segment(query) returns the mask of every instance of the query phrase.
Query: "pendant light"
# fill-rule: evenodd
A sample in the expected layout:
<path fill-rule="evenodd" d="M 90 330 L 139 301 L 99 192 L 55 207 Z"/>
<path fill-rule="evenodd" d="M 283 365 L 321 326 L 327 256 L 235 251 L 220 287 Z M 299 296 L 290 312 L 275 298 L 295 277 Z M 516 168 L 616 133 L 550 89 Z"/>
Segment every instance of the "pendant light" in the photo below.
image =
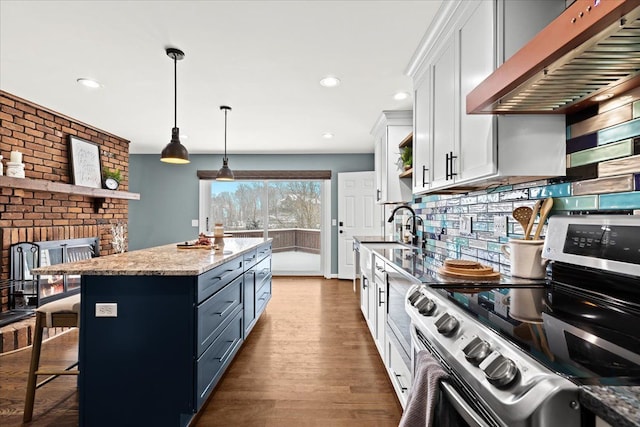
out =
<path fill-rule="evenodd" d="M 182 164 L 190 163 L 188 150 L 180 143 L 179 134 L 179 129 L 177 126 L 177 61 L 183 59 L 185 55 L 183 51 L 175 48 L 167 48 L 166 53 L 174 62 L 174 126 L 172 129 L 171 141 L 167 145 L 162 151 L 160 160 L 165 163 Z"/>
<path fill-rule="evenodd" d="M 220 106 L 220 109 L 224 111 L 225 115 L 225 123 L 224 146 L 224 151 L 223 164 L 222 168 L 218 172 L 216 178 L 217 181 L 233 181 L 234 177 L 233 173 L 228 166 L 228 160 L 226 152 L 227 140 L 227 112 L 231 110 L 231 107 L 227 106 Z"/>

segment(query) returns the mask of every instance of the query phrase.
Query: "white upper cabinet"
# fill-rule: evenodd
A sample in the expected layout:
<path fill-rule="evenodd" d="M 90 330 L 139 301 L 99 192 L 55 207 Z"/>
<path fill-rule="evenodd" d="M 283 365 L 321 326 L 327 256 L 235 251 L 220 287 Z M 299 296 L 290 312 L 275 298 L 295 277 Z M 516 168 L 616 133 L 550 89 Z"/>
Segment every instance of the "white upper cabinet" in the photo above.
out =
<path fill-rule="evenodd" d="M 432 187 L 441 187 L 454 177 L 451 170 L 451 159 L 458 153 L 455 128 L 457 120 L 456 98 L 456 69 L 454 37 L 447 37 L 444 41 L 440 50 L 435 56 L 432 67 L 433 83 L 433 113 L 432 132 L 434 144 L 432 151 Z"/>
<path fill-rule="evenodd" d="M 489 115 L 465 115 L 466 95 L 473 89 L 493 71 L 496 63 L 495 34 L 492 30 L 495 12 L 494 2 L 489 1 L 481 1 L 470 11 L 457 34 L 459 41 L 459 60 L 460 84 L 457 99 L 459 109 L 460 125 L 460 149 L 458 158 L 453 162 L 459 172 L 455 177 L 457 181 L 464 181 L 496 173 L 496 162 L 494 145 L 494 118 Z"/>
<path fill-rule="evenodd" d="M 452 0 L 444 3 L 406 71 L 414 80 L 414 180 L 413 190 L 416 194 L 434 191 L 479 188 L 496 183 L 512 183 L 565 174 L 565 124 L 563 115 L 518 115 L 514 116 L 466 115 L 466 95 L 501 64 L 507 55 L 511 55 L 565 9 L 563 0 L 552 0 L 541 2 L 514 0 Z"/>
<path fill-rule="evenodd" d="M 418 83 L 414 85 L 414 124 L 413 147 L 413 193 L 419 194 L 426 191 L 430 188 L 431 176 L 431 166 L 430 162 L 431 154 L 430 150 L 431 146 L 430 142 L 431 138 L 430 132 L 432 119 L 431 100 L 432 87 L 431 70 L 429 67 L 424 75 Z"/>
<path fill-rule="evenodd" d="M 400 174 L 403 170 L 402 165 L 398 163 L 400 156 L 399 144 L 412 132 L 412 122 L 413 118 L 412 111 L 383 111 L 370 133 L 374 136 L 375 144 L 376 192 L 376 202 L 381 203 L 403 203 L 412 200 L 412 190 L 409 179 L 400 178 Z"/>

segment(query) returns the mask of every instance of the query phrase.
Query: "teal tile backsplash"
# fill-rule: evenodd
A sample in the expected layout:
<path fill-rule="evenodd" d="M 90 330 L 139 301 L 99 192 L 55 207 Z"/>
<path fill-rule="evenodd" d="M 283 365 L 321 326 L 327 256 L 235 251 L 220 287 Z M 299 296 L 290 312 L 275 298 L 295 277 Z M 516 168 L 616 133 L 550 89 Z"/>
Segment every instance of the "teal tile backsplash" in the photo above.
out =
<path fill-rule="evenodd" d="M 617 158 L 629 156 L 633 154 L 634 145 L 632 139 L 628 139 L 623 141 L 613 143 L 577 152 L 570 154 L 570 163 L 571 167 L 600 162 Z"/>
<path fill-rule="evenodd" d="M 566 197 L 554 198 L 553 211 L 560 211 L 593 210 L 598 209 L 598 196 L 594 195 L 588 196 L 582 196 Z"/>
<path fill-rule="evenodd" d="M 500 247 L 512 238 L 522 238 L 523 232 L 522 227 L 512 216 L 513 209 L 519 206 L 534 206 L 536 201 L 550 197 L 555 198 L 551 215 L 630 213 L 640 210 L 640 191 L 628 191 L 634 188 L 636 181 L 640 184 L 640 153 L 634 153 L 634 139 L 640 137 L 640 100 L 632 105 L 633 119 L 621 124 L 597 131 L 599 146 L 592 148 L 584 148 L 569 154 L 571 166 L 598 164 L 598 177 L 580 178 L 573 177 L 565 182 L 558 180 L 540 180 L 510 185 L 458 195 L 429 195 L 415 198 L 413 207 L 424 220 L 425 248 L 433 255 L 434 263 L 439 264 L 449 257 L 475 259 L 505 274 L 509 274 L 509 260 L 501 256 Z M 495 216 L 507 216 L 507 237 L 497 237 L 493 235 Z M 472 231 L 470 235 L 462 235 L 458 232 L 461 214 L 472 216 Z M 543 226 L 542 237 L 547 227 Z"/>
<path fill-rule="evenodd" d="M 640 192 L 624 192 L 626 193 L 621 193 L 603 194 L 599 196 L 599 203 L 600 209 L 604 210 L 611 209 L 637 209 L 640 204 Z"/>
<path fill-rule="evenodd" d="M 549 185 L 531 188 L 529 190 L 529 195 L 531 199 L 537 199 L 551 197 L 563 197 L 571 195 L 571 183 L 563 183 L 559 184 Z"/>
<path fill-rule="evenodd" d="M 635 137 L 640 135 L 640 117 L 639 119 L 635 119 L 625 123 L 614 126 L 598 131 L 598 145 L 602 145 L 621 140 Z"/>

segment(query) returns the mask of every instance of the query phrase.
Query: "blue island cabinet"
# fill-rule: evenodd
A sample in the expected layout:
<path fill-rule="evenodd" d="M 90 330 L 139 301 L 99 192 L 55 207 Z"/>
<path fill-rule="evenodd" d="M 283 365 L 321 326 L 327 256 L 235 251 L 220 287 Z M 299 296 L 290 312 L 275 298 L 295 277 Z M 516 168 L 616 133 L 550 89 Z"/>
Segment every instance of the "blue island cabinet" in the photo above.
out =
<path fill-rule="evenodd" d="M 200 275 L 193 276 L 141 275 L 82 275 L 82 304 L 80 338 L 80 370 L 79 385 L 80 425 L 89 427 L 114 426 L 186 426 L 202 406 L 242 344 L 244 335 L 244 257 L 240 255 Z M 117 303 L 117 317 L 98 317 L 95 309 L 98 303 Z"/>

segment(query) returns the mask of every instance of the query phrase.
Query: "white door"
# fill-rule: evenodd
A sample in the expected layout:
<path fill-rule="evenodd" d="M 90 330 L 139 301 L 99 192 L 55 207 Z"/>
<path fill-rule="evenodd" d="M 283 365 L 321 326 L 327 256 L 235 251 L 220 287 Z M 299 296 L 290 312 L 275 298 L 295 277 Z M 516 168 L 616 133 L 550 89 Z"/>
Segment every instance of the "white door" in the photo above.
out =
<path fill-rule="evenodd" d="M 353 279 L 355 274 L 355 264 L 353 248 L 353 236 L 378 236 L 382 235 L 381 213 L 382 207 L 376 204 L 376 179 L 374 171 L 338 173 L 338 279 Z"/>

